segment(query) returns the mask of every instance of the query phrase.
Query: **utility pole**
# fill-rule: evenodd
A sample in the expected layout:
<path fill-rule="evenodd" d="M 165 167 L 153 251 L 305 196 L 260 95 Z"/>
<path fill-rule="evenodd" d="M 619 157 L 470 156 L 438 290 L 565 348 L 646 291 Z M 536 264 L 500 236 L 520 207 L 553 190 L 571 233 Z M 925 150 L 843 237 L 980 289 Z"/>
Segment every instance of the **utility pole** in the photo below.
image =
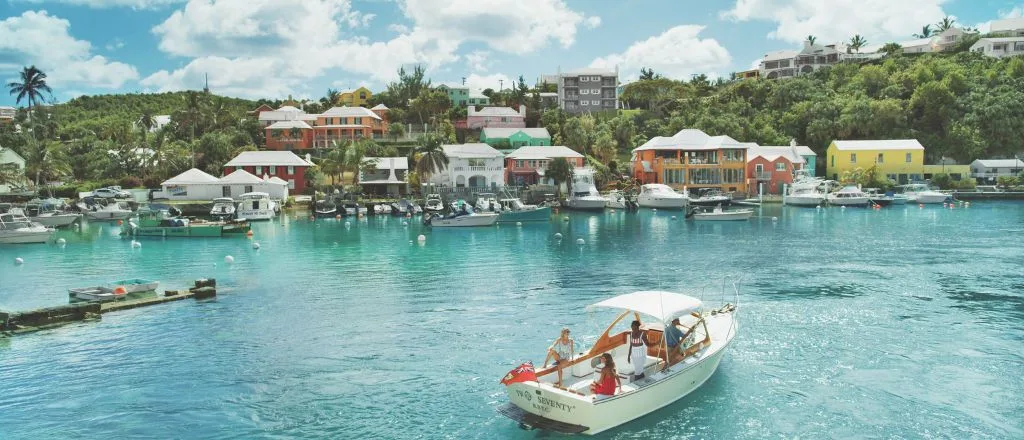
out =
<path fill-rule="evenodd" d="M 466 82 L 466 77 L 462 77 L 462 85 L 465 86 Z"/>
<path fill-rule="evenodd" d="M 499 79 L 499 92 L 503 90 L 503 79 Z"/>

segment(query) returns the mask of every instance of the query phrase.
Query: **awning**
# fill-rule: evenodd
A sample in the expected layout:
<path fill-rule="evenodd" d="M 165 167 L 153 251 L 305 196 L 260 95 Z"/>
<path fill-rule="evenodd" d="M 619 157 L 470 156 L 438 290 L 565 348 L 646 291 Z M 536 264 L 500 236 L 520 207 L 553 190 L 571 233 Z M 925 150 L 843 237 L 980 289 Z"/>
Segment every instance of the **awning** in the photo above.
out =
<path fill-rule="evenodd" d="M 633 311 L 657 318 L 660 322 L 667 323 L 679 316 L 700 310 L 702 304 L 699 299 L 677 293 L 662 291 L 640 291 L 618 296 L 593 304 L 589 308 L 608 308 Z"/>

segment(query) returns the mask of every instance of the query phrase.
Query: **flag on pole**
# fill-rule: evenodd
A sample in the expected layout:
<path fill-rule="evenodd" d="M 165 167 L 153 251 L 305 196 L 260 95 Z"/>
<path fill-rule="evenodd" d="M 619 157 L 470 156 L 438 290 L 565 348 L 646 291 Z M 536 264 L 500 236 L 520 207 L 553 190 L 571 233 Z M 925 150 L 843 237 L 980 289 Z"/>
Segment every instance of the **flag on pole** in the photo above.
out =
<path fill-rule="evenodd" d="M 537 382 L 537 378 L 534 367 L 531 362 L 525 362 L 507 373 L 501 381 L 501 384 L 506 385 L 521 382 L 528 382 L 530 381 Z"/>

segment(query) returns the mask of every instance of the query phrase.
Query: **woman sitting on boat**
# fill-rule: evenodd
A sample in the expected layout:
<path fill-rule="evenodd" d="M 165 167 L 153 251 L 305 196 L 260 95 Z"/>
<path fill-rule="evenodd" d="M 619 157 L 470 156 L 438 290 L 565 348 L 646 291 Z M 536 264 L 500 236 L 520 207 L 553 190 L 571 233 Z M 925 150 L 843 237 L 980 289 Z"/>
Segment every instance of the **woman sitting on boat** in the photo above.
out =
<path fill-rule="evenodd" d="M 571 360 L 572 354 L 574 351 L 574 342 L 569 336 L 571 331 L 567 328 L 563 328 L 559 338 L 549 347 L 547 355 L 545 359 L 544 366 L 546 368 L 548 364 L 548 360 L 553 358 L 555 366 L 557 367 L 558 380 L 556 383 L 557 387 L 562 385 L 562 369 L 559 365 Z"/>
<path fill-rule="evenodd" d="M 633 320 L 631 326 L 632 330 L 629 336 L 629 342 L 630 348 L 627 357 L 627 362 L 629 362 L 634 366 L 633 380 L 635 381 L 645 378 L 644 370 L 647 354 L 647 346 L 651 344 L 648 341 L 646 331 L 640 329 L 640 320 Z"/>
<path fill-rule="evenodd" d="M 614 395 L 617 389 L 621 390 L 621 382 L 615 370 L 615 365 L 612 357 L 610 353 L 604 353 L 600 356 L 603 362 L 603 366 L 601 369 L 599 378 L 590 385 L 590 389 L 593 394 L 601 396 L 609 396 Z"/>

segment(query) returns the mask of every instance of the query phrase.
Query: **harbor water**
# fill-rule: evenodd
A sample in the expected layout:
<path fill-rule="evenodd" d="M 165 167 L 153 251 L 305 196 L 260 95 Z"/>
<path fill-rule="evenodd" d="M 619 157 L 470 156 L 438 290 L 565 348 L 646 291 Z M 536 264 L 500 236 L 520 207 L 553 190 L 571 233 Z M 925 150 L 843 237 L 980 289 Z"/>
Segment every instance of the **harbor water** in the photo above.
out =
<path fill-rule="evenodd" d="M 652 289 L 689 292 L 714 305 L 733 298 L 729 285 L 739 283 L 739 332 L 715 375 L 698 391 L 658 411 L 604 433 L 597 438 L 1024 438 L 1024 202 L 977 202 L 968 208 L 912 205 L 879 209 L 806 209 L 766 206 L 749 222 L 695 223 L 672 211 L 572 213 L 545 223 L 470 229 L 430 229 L 398 217 L 310 221 L 303 212 L 253 226 L 254 237 L 194 239 L 140 238 L 141 248 L 118 236 L 117 225 L 94 223 L 58 234 L 67 244 L 0 246 L 0 311 L 16 311 L 67 303 L 66 289 L 131 277 L 158 279 L 168 289 L 184 288 L 197 278 L 216 277 L 219 297 L 209 301 L 185 301 L 107 314 L 102 319 L 0 340 L 0 439 L 67 438 L 406 438 L 501 439 L 558 438 L 538 431 L 524 431 L 494 411 L 507 400 L 498 379 L 522 361 L 543 362 L 545 350 L 565 325 L 579 344 L 589 346 L 603 330 L 607 316 L 586 311 L 587 305 L 616 294 Z"/>

